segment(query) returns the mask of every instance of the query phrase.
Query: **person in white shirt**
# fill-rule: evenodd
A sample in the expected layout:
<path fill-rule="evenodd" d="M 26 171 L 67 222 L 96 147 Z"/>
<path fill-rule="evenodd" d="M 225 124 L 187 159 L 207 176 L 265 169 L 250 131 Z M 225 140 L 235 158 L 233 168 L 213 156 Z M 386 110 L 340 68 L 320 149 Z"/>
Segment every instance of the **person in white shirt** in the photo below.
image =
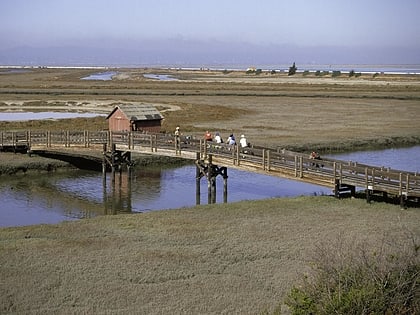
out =
<path fill-rule="evenodd" d="M 227 144 L 232 145 L 236 145 L 236 141 L 234 136 L 232 133 L 228 138 L 226 142 Z"/>
<path fill-rule="evenodd" d="M 214 139 L 216 143 L 221 143 L 223 142 L 221 137 L 219 133 L 217 131 L 214 138 Z"/>
<path fill-rule="evenodd" d="M 241 137 L 240 142 L 241 147 L 243 148 L 248 147 L 248 143 L 244 135 L 242 133 Z"/>

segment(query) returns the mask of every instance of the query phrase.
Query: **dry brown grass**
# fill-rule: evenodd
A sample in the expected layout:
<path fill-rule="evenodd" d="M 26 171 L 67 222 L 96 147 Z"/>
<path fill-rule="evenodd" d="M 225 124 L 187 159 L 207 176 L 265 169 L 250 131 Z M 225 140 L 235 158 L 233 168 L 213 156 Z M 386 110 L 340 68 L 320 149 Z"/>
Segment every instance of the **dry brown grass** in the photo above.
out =
<path fill-rule="evenodd" d="M 338 200 L 327 197 L 303 197 L 292 199 L 276 199 L 214 205 L 133 215 L 108 216 L 56 225 L 45 225 L 0 229 L 0 313 L 63 314 L 75 313 L 140 314 L 257 314 L 265 310 L 273 310 L 281 301 L 301 273 L 308 269 L 308 256 L 320 242 L 334 240 L 339 236 L 345 239 L 365 240 L 373 244 L 382 244 L 384 238 L 404 239 L 408 232 L 420 237 L 419 221 L 420 213 L 414 209 L 403 211 L 398 207 L 381 203 L 368 204 L 362 200 Z"/>
<path fill-rule="evenodd" d="M 401 211 L 399 207 L 380 203 L 367 204 L 361 200 L 337 200 L 327 197 L 302 197 L 293 199 L 275 199 L 206 206 L 144 214 L 112 216 L 59 224 L 0 229 L 0 313 L 61 314 L 83 313 L 200 314 L 255 314 L 275 308 L 298 278 L 298 274 L 307 270 L 309 253 L 321 242 L 341 237 L 381 244 L 384 238 L 406 238 L 406 231 L 420 237 L 419 212 L 415 210 Z M 388 138 L 419 140 L 420 93 L 418 77 L 390 77 L 347 79 L 288 77 L 284 75 L 250 77 L 243 73 L 173 72 L 187 81 L 163 82 L 146 80 L 141 76 L 147 71 L 154 73 L 159 70 L 125 69 L 123 79 L 110 82 L 82 81 L 78 79 L 96 70 L 36 69 L 28 74 L 0 74 L 0 108 L 20 109 L 30 104 L 48 110 L 52 104 L 82 102 L 85 110 L 110 111 L 114 102 L 154 102 L 163 110 L 176 104 L 181 110 L 164 112 L 164 129 L 169 132 L 179 124 L 184 132 L 201 136 L 204 130 L 244 133 L 252 143 L 274 146 L 308 146 L 378 141 L 384 144 Z M 38 129 L 103 129 L 103 121 L 96 119 L 66 121 L 15 123 L 0 123 L 0 130 L 28 128 Z"/>
<path fill-rule="evenodd" d="M 15 108 L 21 108 L 34 102 L 41 108 L 50 108 L 55 103 L 70 102 L 68 108 L 72 109 L 71 102 L 84 102 L 85 106 L 80 110 L 108 112 L 116 102 L 153 102 L 160 110 L 175 105 L 181 110 L 164 112 L 163 130 L 171 133 L 176 125 L 180 125 L 184 133 L 201 137 L 204 130 L 220 131 L 225 138 L 230 131 L 238 134 L 245 133 L 251 143 L 276 147 L 300 148 L 341 146 L 347 144 L 366 146 L 373 142 L 380 145 L 389 142 L 397 144 L 405 139 L 412 143 L 420 143 L 420 126 L 417 122 L 420 117 L 420 78 L 416 76 L 393 76 L 381 75 L 375 78 L 365 74 L 358 78 L 333 78 L 296 75 L 291 78 L 284 74 L 252 76 L 239 72 L 233 72 L 226 75 L 219 72 L 182 71 L 155 69 L 124 69 L 119 79 L 111 81 L 83 81 L 78 78 L 98 70 L 52 69 L 36 69 L 29 73 L 0 75 L 0 108 L 14 108 L 4 105 L 16 102 Z M 162 81 L 148 80 L 142 76 L 146 73 L 170 73 L 184 79 L 180 81 Z M 58 129 L 68 127 L 60 122 L 31 123 L 30 128 L 47 128 Z M 77 124 L 78 128 L 94 129 L 103 128 L 106 124 L 93 119 Z M 0 130 L 21 128 L 23 124 L 0 123 Z"/>

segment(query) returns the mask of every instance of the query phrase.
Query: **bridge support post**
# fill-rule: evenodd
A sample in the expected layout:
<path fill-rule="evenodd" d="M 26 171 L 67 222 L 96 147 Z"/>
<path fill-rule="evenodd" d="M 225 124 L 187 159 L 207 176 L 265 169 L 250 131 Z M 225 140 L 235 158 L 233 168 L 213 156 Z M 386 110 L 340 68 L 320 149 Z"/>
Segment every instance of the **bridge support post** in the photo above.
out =
<path fill-rule="evenodd" d="M 401 194 L 400 197 L 400 205 L 401 209 L 406 209 L 407 207 L 407 199 L 405 195 L 403 194 Z"/>
<path fill-rule="evenodd" d="M 371 195 L 372 193 L 370 189 L 368 187 L 366 190 L 366 199 L 367 203 L 370 203 L 371 201 Z"/>
<path fill-rule="evenodd" d="M 226 203 L 227 203 L 228 190 L 227 189 L 227 177 L 228 179 L 227 172 L 227 168 L 224 168 L 223 180 L 224 185 L 223 190 L 223 202 Z"/>
<path fill-rule="evenodd" d="M 335 179 L 334 188 L 334 194 L 335 198 L 340 198 L 340 181 L 339 179 Z"/>
<path fill-rule="evenodd" d="M 227 200 L 227 167 L 220 167 L 212 164 L 212 156 L 213 155 L 209 154 L 206 164 L 206 160 L 200 158 L 201 154 L 200 152 L 196 152 L 196 159 L 195 163 L 197 168 L 196 171 L 196 205 L 200 204 L 200 179 L 205 176 L 207 180 L 208 194 L 208 204 L 216 203 L 216 179 L 218 175 L 222 176 L 224 180 L 223 196 L 223 200 L 226 204 Z"/>

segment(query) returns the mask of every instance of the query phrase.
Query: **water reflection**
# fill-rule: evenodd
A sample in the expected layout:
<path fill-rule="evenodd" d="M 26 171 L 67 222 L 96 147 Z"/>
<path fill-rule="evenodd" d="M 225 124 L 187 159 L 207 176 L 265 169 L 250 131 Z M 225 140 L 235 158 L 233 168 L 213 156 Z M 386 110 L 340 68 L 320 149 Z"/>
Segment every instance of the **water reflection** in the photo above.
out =
<path fill-rule="evenodd" d="M 101 173 L 81 170 L 51 175 L 35 176 L 28 175 L 4 178 L 0 178 L 0 198 L 2 202 L 0 210 L 0 226 L 13 226 L 46 223 L 56 223 L 61 221 L 93 217 L 99 215 L 150 211 L 194 206 L 196 202 L 196 169 L 194 164 L 181 167 L 143 167 L 134 169 L 130 178 L 126 172 L 116 174 L 114 182 L 109 173 L 104 180 Z M 263 199 L 275 197 L 292 197 L 300 195 L 319 195 L 332 194 L 330 189 L 271 176 L 228 169 L 228 202 Z M 412 148 L 350 153 L 332 156 L 339 159 L 357 161 L 362 163 L 417 172 L 420 170 L 420 145 Z M 207 180 L 203 177 L 200 182 L 200 203 L 205 205 L 208 201 Z M 215 179 L 217 184 L 216 203 L 223 203 L 223 178 L 219 176 Z"/>
<path fill-rule="evenodd" d="M 82 171 L 78 171 L 47 176 L 24 176 L 10 180 L 0 180 L 0 193 L 3 203 L 0 213 L 0 226 L 11 226 L 44 223 L 54 223 L 66 220 L 94 217 L 99 215 L 136 212 L 141 212 L 194 206 L 196 202 L 196 172 L 194 164 L 176 168 L 160 167 L 135 169 L 130 177 L 126 172 L 116 173 L 114 181 L 109 173 L 104 180 L 101 173 Z M 273 197 L 322 194 L 331 194 L 330 190 L 325 188 L 264 175 L 248 173 L 231 169 L 229 173 L 228 186 L 228 202 L 261 199 Z M 203 178 L 200 183 L 200 204 L 208 203 L 207 188 L 207 181 Z M 218 176 L 217 181 L 216 202 L 223 203 L 223 179 Z"/>

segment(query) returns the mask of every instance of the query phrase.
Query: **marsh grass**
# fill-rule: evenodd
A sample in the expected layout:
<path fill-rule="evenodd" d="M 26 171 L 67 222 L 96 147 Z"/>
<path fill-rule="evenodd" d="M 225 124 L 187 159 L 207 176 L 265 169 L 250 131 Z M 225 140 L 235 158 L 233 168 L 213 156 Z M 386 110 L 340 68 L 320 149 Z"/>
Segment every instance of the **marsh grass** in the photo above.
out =
<path fill-rule="evenodd" d="M 0 155 L 0 176 L 14 175 L 18 175 L 30 173 L 42 173 L 68 169 L 73 168 L 69 163 L 62 161 L 54 159 L 43 158 L 34 155 L 30 157 L 26 154 L 19 153 L 1 152 Z"/>
<path fill-rule="evenodd" d="M 87 314 L 91 313 L 114 314 L 138 313 L 143 314 L 254 314 L 285 310 L 282 302 L 303 271 L 310 270 L 309 254 L 322 242 L 336 239 L 339 235 L 349 239 L 369 241 L 373 245 L 382 241 L 384 236 L 403 239 L 407 229 L 419 237 L 420 213 L 415 209 L 401 211 L 399 206 L 353 199 L 338 200 L 323 196 L 249 201 L 130 215 L 107 216 L 55 225 L 42 225 L 0 229 L 0 313 L 23 314 Z M 341 78 L 336 79 L 280 75 L 251 77 L 238 73 L 173 72 L 187 81 L 167 82 L 152 81 L 142 78 L 145 69 L 124 70 L 127 79 L 104 82 L 81 81 L 82 77 L 98 71 L 67 69 L 33 69 L 30 73 L 0 75 L 0 102 L 12 101 L 45 107 L 47 101 L 67 102 L 78 101 L 96 105 L 101 112 L 112 102 L 152 102 L 164 107 L 178 105 L 180 110 L 164 114 L 163 132 L 172 132 L 175 125 L 180 125 L 184 133 L 201 137 L 204 130 L 245 133 L 251 143 L 273 147 L 290 147 L 305 150 L 313 148 L 348 148 L 359 142 L 362 146 L 376 142 L 388 145 L 390 140 L 419 143 L 420 127 L 418 123 L 420 94 L 418 77 Z M 68 130 L 79 129 L 95 130 L 107 128 L 104 118 L 81 119 L 73 120 L 0 123 L 0 130 L 35 129 Z"/>
<path fill-rule="evenodd" d="M 344 239 L 340 237 L 333 241 L 323 242 L 316 249 L 312 255 L 312 271 L 302 278 L 302 283 L 291 290 L 286 300 L 287 304 L 291 306 L 292 314 L 376 314 L 418 314 L 420 310 L 420 243 L 417 235 L 406 229 L 404 237 L 384 237 L 383 242 L 378 244 L 370 244 L 359 239 Z"/>
<path fill-rule="evenodd" d="M 29 73 L 0 75 L 0 102 L 12 101 L 48 107 L 46 101 L 56 103 L 81 101 L 96 107 L 101 112 L 108 108 L 110 102 L 149 102 L 158 104 L 158 108 L 164 109 L 173 105 L 180 106 L 178 111 L 164 111 L 163 132 L 172 132 L 175 126 L 180 125 L 184 133 L 200 137 L 205 130 L 222 132 L 224 138 L 230 133 L 240 134 L 245 133 L 251 143 L 271 147 L 301 148 L 314 146 L 325 148 L 344 145 L 346 150 L 349 146 L 362 147 L 395 145 L 395 140 L 410 139 L 409 144 L 419 144 L 420 126 L 415 118 L 420 116 L 420 81 L 418 76 L 403 76 L 381 75 L 377 77 L 343 78 L 332 78 L 296 75 L 291 78 L 284 74 L 249 76 L 240 72 L 225 73 L 214 71 L 204 72 L 155 69 L 117 69 L 123 74 L 122 78 L 110 81 L 87 81 L 80 78 L 96 71 L 75 69 L 35 69 Z M 69 129 L 73 126 L 83 129 L 92 130 L 108 128 L 104 118 L 69 121 L 51 121 L 19 123 L 0 123 L 0 130 L 33 129 Z M 166 81 L 148 80 L 143 77 L 143 73 L 162 73 L 162 71 L 182 79 L 178 81 Z"/>
<path fill-rule="evenodd" d="M 0 313 L 92 313 L 191 314 L 226 313 L 255 314 L 276 309 L 303 271 L 310 269 L 308 253 L 313 251 L 319 242 L 332 241 L 340 235 L 350 239 L 367 240 L 373 244 L 380 243 L 385 236 L 404 239 L 406 228 L 420 236 L 419 224 L 420 214 L 415 210 L 401 211 L 399 207 L 378 203 L 368 204 L 360 200 L 337 200 L 330 197 L 301 197 L 292 199 L 274 199 L 214 205 L 205 205 L 192 208 L 127 215 L 108 216 L 74 222 L 66 222 L 56 225 L 42 225 L 0 229 L 0 271 L 2 278 L 0 285 Z"/>

